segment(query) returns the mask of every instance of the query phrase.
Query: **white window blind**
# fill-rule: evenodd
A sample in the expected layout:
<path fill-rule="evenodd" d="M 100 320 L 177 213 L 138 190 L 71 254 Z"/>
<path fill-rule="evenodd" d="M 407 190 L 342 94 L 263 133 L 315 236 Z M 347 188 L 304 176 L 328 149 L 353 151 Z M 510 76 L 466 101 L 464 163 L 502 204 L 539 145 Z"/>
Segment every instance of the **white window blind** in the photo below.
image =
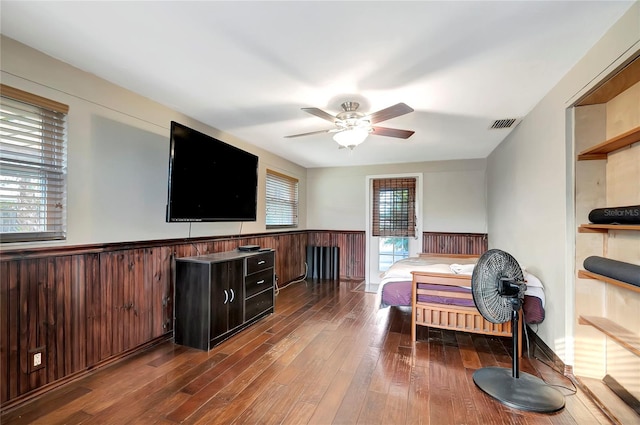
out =
<path fill-rule="evenodd" d="M 298 180 L 294 178 L 275 172 L 271 170 L 267 170 L 266 177 L 266 228 L 289 227 L 296 227 L 298 224 Z"/>
<path fill-rule="evenodd" d="M 13 242 L 64 239 L 66 235 L 66 116 L 69 106 L 3 85 L 0 85 L 0 241 L 5 242 Z"/>

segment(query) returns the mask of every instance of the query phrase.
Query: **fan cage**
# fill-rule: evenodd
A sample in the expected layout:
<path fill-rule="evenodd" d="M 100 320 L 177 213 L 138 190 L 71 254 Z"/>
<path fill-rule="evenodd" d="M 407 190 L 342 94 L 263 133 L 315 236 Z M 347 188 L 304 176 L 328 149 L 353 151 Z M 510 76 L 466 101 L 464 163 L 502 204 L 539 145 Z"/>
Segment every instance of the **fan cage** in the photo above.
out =
<path fill-rule="evenodd" d="M 500 295 L 501 279 L 511 280 L 519 286 L 518 299 L 523 300 L 525 286 L 519 283 L 524 281 L 522 270 L 515 258 L 506 252 L 496 249 L 491 249 L 481 256 L 473 272 L 472 279 L 472 295 L 477 308 L 481 315 L 487 320 L 495 324 L 507 322 L 511 319 L 514 307 L 512 298 Z"/>

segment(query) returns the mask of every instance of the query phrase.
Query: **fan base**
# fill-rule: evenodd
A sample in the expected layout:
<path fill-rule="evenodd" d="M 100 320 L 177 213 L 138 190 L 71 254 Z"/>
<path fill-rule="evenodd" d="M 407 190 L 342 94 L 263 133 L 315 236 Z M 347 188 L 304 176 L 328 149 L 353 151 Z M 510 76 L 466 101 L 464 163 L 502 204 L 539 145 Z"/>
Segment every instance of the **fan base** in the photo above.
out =
<path fill-rule="evenodd" d="M 556 412 L 565 406 L 564 396 L 557 390 L 549 386 L 542 380 L 532 375 L 521 372 L 518 378 L 513 378 L 511 369 L 494 367 L 487 367 L 477 370 L 473 375 L 474 383 L 486 393 L 509 407 L 521 410 L 545 413 Z"/>

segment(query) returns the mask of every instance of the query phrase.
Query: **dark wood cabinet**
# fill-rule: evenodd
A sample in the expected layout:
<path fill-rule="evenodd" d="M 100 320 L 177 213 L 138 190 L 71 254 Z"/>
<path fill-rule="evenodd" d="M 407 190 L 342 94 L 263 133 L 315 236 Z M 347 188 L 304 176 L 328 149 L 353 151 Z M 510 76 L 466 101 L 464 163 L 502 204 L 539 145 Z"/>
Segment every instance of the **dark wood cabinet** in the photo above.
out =
<path fill-rule="evenodd" d="M 274 304 L 274 250 L 248 252 L 232 251 L 200 256 L 176 259 L 175 314 L 174 337 L 177 344 L 207 350 L 264 316 L 273 312 Z"/>
<path fill-rule="evenodd" d="M 210 317 L 210 339 L 216 340 L 231 330 L 239 326 L 243 323 L 243 259 L 234 260 L 211 264 L 211 268 L 209 304 L 211 310 Z"/>

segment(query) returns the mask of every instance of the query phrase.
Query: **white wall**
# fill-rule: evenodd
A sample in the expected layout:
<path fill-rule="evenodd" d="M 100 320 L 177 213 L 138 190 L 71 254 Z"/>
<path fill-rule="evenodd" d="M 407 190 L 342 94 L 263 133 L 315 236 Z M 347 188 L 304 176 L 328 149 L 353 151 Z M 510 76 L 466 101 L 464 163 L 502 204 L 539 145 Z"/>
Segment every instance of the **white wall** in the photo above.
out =
<path fill-rule="evenodd" d="M 354 230 L 366 230 L 366 176 L 377 175 L 423 173 L 423 231 L 484 233 L 487 229 L 486 216 L 485 183 L 486 160 L 482 159 L 469 160 L 441 161 L 420 163 L 392 164 L 372 166 L 321 168 L 309 169 L 307 173 L 307 225 L 309 229 Z M 352 155 L 358 155 L 355 149 Z"/>
<path fill-rule="evenodd" d="M 0 250 L 36 246 L 68 245 L 178 238 L 185 238 L 189 236 L 230 235 L 265 232 L 265 169 L 269 168 L 300 179 L 300 228 L 305 229 L 306 170 L 301 167 L 220 131 L 193 120 L 171 109 L 52 58 L 6 37 L 2 37 L 1 83 L 70 105 L 68 124 L 68 190 L 67 241 L 22 244 L 1 244 Z M 175 223 L 165 223 L 169 154 L 169 132 L 171 120 L 177 121 L 253 153 L 259 156 L 258 218 L 256 222 L 210 223 Z"/>
<path fill-rule="evenodd" d="M 365 175 L 417 172 L 424 173 L 423 231 L 486 232 L 485 193 L 484 187 L 486 163 L 485 159 L 360 167 L 314 169 L 308 170 L 187 117 L 171 109 L 68 65 L 8 38 L 2 37 L 2 83 L 70 105 L 68 124 L 68 237 L 66 241 L 0 245 L 0 250 L 36 246 L 69 245 L 146 240 L 212 235 L 264 232 L 264 174 L 267 167 L 300 179 L 300 229 L 365 230 Z M 172 119 L 256 154 L 260 157 L 258 221 L 241 223 L 193 223 L 190 230 L 188 223 L 165 223 L 169 145 L 169 127 Z"/>
<path fill-rule="evenodd" d="M 540 325 L 538 333 L 545 343 L 568 364 L 572 364 L 574 262 L 573 257 L 574 236 L 573 202 L 573 180 L 571 138 L 572 128 L 566 112 L 576 100 L 622 61 L 640 48 L 640 3 L 636 3 L 526 117 L 522 122 L 487 159 L 489 247 L 508 251 L 544 283 L 547 301 L 546 308 L 546 320 Z"/>

